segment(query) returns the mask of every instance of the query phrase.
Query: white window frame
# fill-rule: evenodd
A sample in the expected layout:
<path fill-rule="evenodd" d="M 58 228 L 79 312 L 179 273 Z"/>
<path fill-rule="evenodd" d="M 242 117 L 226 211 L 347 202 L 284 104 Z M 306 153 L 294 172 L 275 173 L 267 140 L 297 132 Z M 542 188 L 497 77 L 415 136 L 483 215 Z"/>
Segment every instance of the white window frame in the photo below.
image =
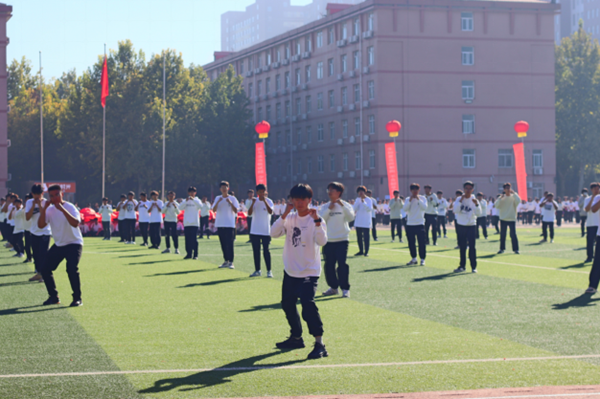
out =
<path fill-rule="evenodd" d="M 544 165 L 543 158 L 543 150 L 541 149 L 536 149 L 532 150 L 532 167 L 535 168 L 543 168 L 543 163 Z"/>
<path fill-rule="evenodd" d="M 461 49 L 461 61 L 463 66 L 470 66 L 474 65 L 474 47 L 472 46 L 463 46 Z"/>
<path fill-rule="evenodd" d="M 474 100 L 475 94 L 474 95 L 475 87 L 475 82 L 473 81 L 462 81 L 461 90 L 462 88 L 461 96 L 462 94 L 462 100 L 469 101 L 470 99 L 470 101 Z"/>
<path fill-rule="evenodd" d="M 473 24 L 474 26 L 473 17 L 473 13 L 471 12 L 462 12 L 461 15 L 461 30 L 464 31 L 473 31 Z"/>
<path fill-rule="evenodd" d="M 376 159 L 375 150 L 369 150 L 369 168 L 371 169 L 375 169 L 376 167 Z"/>
<path fill-rule="evenodd" d="M 371 135 L 375 134 L 375 115 L 370 115 L 368 116 L 369 130 L 369 134 Z"/>
<path fill-rule="evenodd" d="M 462 117 L 462 133 L 465 134 L 474 134 L 475 132 L 475 115 L 469 114 L 463 114 Z"/>
<path fill-rule="evenodd" d="M 369 81 L 368 84 L 368 99 L 370 100 L 374 100 L 375 98 L 375 82 L 373 81 Z"/>
<path fill-rule="evenodd" d="M 317 141 L 319 142 L 323 142 L 324 140 L 324 127 L 322 123 L 319 123 L 317 127 Z"/>
<path fill-rule="evenodd" d="M 360 151 L 355 151 L 355 170 L 361 170 L 362 168 L 362 164 L 360 155 Z"/>
<path fill-rule="evenodd" d="M 462 152 L 462 164 L 463 168 L 467 169 L 471 169 L 475 168 L 476 164 L 476 153 L 475 149 L 463 149 Z"/>
<path fill-rule="evenodd" d="M 318 163 L 318 173 L 324 173 L 324 159 L 323 155 L 318 155 L 317 161 Z"/>
<path fill-rule="evenodd" d="M 374 60 L 375 62 L 374 55 L 374 46 L 371 46 L 367 48 L 368 64 L 369 66 L 374 65 Z"/>
<path fill-rule="evenodd" d="M 348 171 L 348 153 L 345 153 L 345 151 L 342 155 L 342 159 L 343 163 L 342 168 L 343 166 L 343 171 Z"/>
<path fill-rule="evenodd" d="M 507 169 L 514 168 L 514 155 L 513 150 L 509 149 L 498 149 L 498 167 L 501 169 Z M 509 161 L 511 162 L 506 162 Z"/>

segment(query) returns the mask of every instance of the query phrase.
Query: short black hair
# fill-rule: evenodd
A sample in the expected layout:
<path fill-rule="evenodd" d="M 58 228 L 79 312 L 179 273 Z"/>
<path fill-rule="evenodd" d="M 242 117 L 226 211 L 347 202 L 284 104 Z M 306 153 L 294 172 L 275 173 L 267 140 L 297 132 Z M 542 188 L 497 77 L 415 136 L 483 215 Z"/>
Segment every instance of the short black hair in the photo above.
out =
<path fill-rule="evenodd" d="M 48 187 L 48 192 L 53 191 L 61 191 L 61 186 L 57 184 L 54 184 Z"/>
<path fill-rule="evenodd" d="M 225 186 L 229 187 L 229 182 L 225 181 L 221 181 L 220 183 L 220 187 Z"/>
<path fill-rule="evenodd" d="M 135 196 L 135 193 L 132 191 L 131 191 L 126 195 L 130 196 L 128 195 Z"/>
<path fill-rule="evenodd" d="M 439 192 L 438 190 L 436 194 L 438 194 L 443 195 L 443 191 L 439 190 Z"/>
<path fill-rule="evenodd" d="M 547 192 L 546 196 L 550 196 L 554 197 L 554 194 L 551 192 Z"/>
<path fill-rule="evenodd" d="M 171 194 L 175 195 L 176 193 L 173 191 L 168 191 L 167 195 L 171 195 Z"/>
<path fill-rule="evenodd" d="M 366 193 L 368 194 L 372 194 L 372 190 L 367 190 Z"/>
<path fill-rule="evenodd" d="M 189 192 L 197 192 L 196 188 L 193 186 L 189 186 L 187 190 Z"/>
<path fill-rule="evenodd" d="M 32 199 L 33 197 L 34 196 L 30 193 L 27 193 L 25 197 L 27 199 Z"/>
<path fill-rule="evenodd" d="M 599 187 L 600 185 L 600 183 L 596 182 L 594 182 L 590 184 L 590 188 L 593 189 L 591 188 Z"/>
<path fill-rule="evenodd" d="M 513 186 L 511 184 L 510 182 L 506 182 L 505 184 L 504 182 L 503 189 L 509 187 L 509 188 Z"/>
<path fill-rule="evenodd" d="M 121 194 L 120 197 L 121 198 L 125 198 L 128 197 L 124 194 Z"/>
<path fill-rule="evenodd" d="M 393 193 L 394 194 L 399 194 L 399 191 L 398 190 L 394 190 Z"/>
<path fill-rule="evenodd" d="M 151 196 L 154 195 L 158 195 L 158 192 L 154 190 L 153 191 L 152 190 L 150 194 Z"/>
<path fill-rule="evenodd" d="M 34 194 L 42 194 L 43 192 L 43 188 L 41 184 L 34 184 L 31 189 L 31 193 Z"/>
<path fill-rule="evenodd" d="M 293 187 L 290 191 L 290 196 L 293 200 L 295 198 L 302 199 L 312 199 L 313 195 L 313 191 L 311 187 L 307 184 L 303 183 L 299 183 Z"/>
<path fill-rule="evenodd" d="M 102 200 L 103 201 L 107 201 L 110 200 L 106 197 L 103 197 Z"/>
<path fill-rule="evenodd" d="M 342 183 L 338 182 L 331 182 L 327 187 L 327 189 L 333 189 L 339 192 L 340 194 L 340 195 L 344 193 L 345 187 Z"/>
<path fill-rule="evenodd" d="M 587 193 L 588 192 L 587 188 L 583 188 L 582 191 L 583 194 L 584 192 Z M 592 184 L 594 184 L 593 182 Z M 591 188 L 591 185 L 590 186 Z"/>
<path fill-rule="evenodd" d="M 404 197 L 402 196 L 398 197 L 403 200 L 404 200 Z"/>
<path fill-rule="evenodd" d="M 478 196 L 482 196 L 483 198 L 484 194 L 482 192 L 478 192 L 477 195 Z"/>
<path fill-rule="evenodd" d="M 249 193 L 254 193 L 254 190 L 252 189 L 250 189 L 246 192 Z"/>
<path fill-rule="evenodd" d="M 140 196 L 146 196 L 146 193 L 144 192 L 140 192 Z"/>
<path fill-rule="evenodd" d="M 420 185 L 417 183 L 411 183 L 410 186 L 410 190 L 416 189 L 420 189 Z"/>
<path fill-rule="evenodd" d="M 16 198 L 14 202 L 15 203 L 22 203 L 22 200 L 20 198 Z"/>
<path fill-rule="evenodd" d="M 461 196 L 465 193 L 461 190 L 456 190 L 455 195 L 460 196 Z"/>
<path fill-rule="evenodd" d="M 265 190 L 267 189 L 266 185 L 261 183 L 262 184 L 257 184 L 256 187 L 256 191 Z M 254 192 L 251 190 L 249 190 L 249 192 Z"/>
<path fill-rule="evenodd" d="M 366 193 L 367 191 L 366 187 L 361 185 L 362 186 L 358 186 L 356 190 L 357 194 L 358 193 L 362 191 Z"/>
<path fill-rule="evenodd" d="M 474 185 L 472 181 L 465 181 L 463 185 L 463 189 L 464 188 L 468 185 L 470 185 L 473 189 Z"/>
<path fill-rule="evenodd" d="M 432 186 L 428 184 L 424 186 L 424 188 L 428 188 L 431 189 L 432 187 Z"/>

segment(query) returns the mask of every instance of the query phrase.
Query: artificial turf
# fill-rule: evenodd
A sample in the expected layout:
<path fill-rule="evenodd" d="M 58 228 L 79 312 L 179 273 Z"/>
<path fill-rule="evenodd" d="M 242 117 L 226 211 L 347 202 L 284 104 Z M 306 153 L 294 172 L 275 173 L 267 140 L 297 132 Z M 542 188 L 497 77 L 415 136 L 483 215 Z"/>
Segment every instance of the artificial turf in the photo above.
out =
<path fill-rule="evenodd" d="M 365 366 L 374 363 L 394 363 L 468 359 L 513 358 L 600 354 L 600 314 L 596 303 L 600 298 L 584 296 L 590 264 L 583 264 L 585 242 L 574 227 L 558 229 L 554 244 L 538 244 L 540 229 L 519 229 L 521 256 L 510 253 L 496 256 L 498 235 L 478 241 L 479 274 L 451 274 L 459 262 L 453 231 L 435 247 L 429 245 L 426 267 L 403 266 L 409 259 L 407 244 L 390 243 L 389 231 L 379 231 L 380 241 L 372 244 L 369 258 L 349 258 L 352 299 L 318 297 L 330 357 L 313 362 L 305 359 L 310 348 L 286 352 L 274 350 L 274 343 L 285 338 L 289 331 L 279 304 L 282 273 L 282 239 L 272 241 L 274 279 L 248 277 L 253 268 L 251 249 L 244 236 L 237 237 L 235 270 L 216 268 L 222 261 L 217 238 L 200 240 L 200 260 L 184 260 L 180 256 L 93 238 L 87 238 L 81 265 L 84 307 L 39 306 L 46 296 L 43 284 L 26 282 L 32 268 L 13 259 L 7 250 L 0 250 L 0 375 L 130 370 L 204 370 L 113 375 L 0 378 L 0 398 L 180 398 L 401 392 L 548 385 L 596 384 L 600 375 L 599 359 L 578 359 Z M 71 302 L 69 284 L 62 264 L 55 275 L 63 304 Z M 323 276 L 318 289 L 327 289 Z M 273 369 L 251 369 L 256 366 L 273 366 Z M 305 368 L 316 365 L 347 367 Z M 349 253 L 357 251 L 353 241 Z"/>

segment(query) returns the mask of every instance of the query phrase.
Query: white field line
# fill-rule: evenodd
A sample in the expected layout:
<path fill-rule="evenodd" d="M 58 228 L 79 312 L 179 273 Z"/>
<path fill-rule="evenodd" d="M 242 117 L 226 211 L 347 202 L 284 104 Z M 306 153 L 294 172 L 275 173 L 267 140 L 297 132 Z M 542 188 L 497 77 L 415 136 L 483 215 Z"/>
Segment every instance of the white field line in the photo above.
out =
<path fill-rule="evenodd" d="M 86 254 L 96 254 L 111 255 L 115 255 L 120 253 L 114 252 L 101 252 L 85 251 L 84 249 L 83 253 Z M 199 254 L 199 257 L 204 256 L 224 256 L 221 254 Z M 235 254 L 236 257 L 241 256 L 252 256 L 254 255 L 248 254 Z M 149 253 L 148 256 L 153 255 L 152 253 Z M 170 254 L 166 254 L 167 256 Z"/>
<path fill-rule="evenodd" d="M 511 396 L 491 397 L 469 398 L 466 399 L 509 399 L 532 398 L 550 398 L 554 397 L 561 398 L 572 397 L 585 396 L 585 397 L 592 396 L 600 396 L 600 392 L 596 392 L 594 393 L 579 393 L 565 394 L 567 393 L 559 394 L 547 394 L 531 395 Z"/>
<path fill-rule="evenodd" d="M 477 262 L 489 263 L 505 265 L 522 267 L 539 269 L 555 271 L 564 272 L 568 272 L 588 275 L 590 272 L 562 269 L 552 268 L 539 266 L 527 265 L 489 260 L 482 259 L 478 258 Z M 444 255 L 440 255 L 434 252 L 429 252 L 426 256 L 432 256 L 451 259 L 458 260 L 461 258 L 456 257 Z M 406 253 L 410 252 L 407 250 L 399 250 L 382 248 L 372 247 L 371 246 L 370 250 L 377 250 L 397 252 Z M 358 245 L 352 245 L 353 247 L 358 248 Z"/>
<path fill-rule="evenodd" d="M 539 357 L 509 358 L 473 359 L 438 360 L 422 361 L 378 363 L 340 364 L 319 365 L 317 364 L 309 365 L 267 366 L 230 367 L 195 369 L 144 370 L 95 371 L 89 372 L 47 373 L 31 374 L 14 374 L 0 375 L 0 378 L 22 378 L 45 377 L 83 376 L 100 375 L 152 374 L 183 373 L 212 372 L 247 371 L 281 369 L 317 369 L 340 368 L 381 367 L 444 364 L 479 363 L 538 361 L 567 360 L 587 359 L 600 358 L 600 355 L 590 355 L 553 356 Z"/>

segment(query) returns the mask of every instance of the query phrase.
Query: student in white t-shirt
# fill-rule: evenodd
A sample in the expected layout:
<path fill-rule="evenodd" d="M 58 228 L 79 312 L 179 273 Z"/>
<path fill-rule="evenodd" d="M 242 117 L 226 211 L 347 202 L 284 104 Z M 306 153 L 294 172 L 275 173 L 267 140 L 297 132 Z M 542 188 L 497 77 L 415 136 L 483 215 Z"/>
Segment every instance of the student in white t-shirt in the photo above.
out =
<path fill-rule="evenodd" d="M 437 191 L 436 194 L 438 200 L 437 215 L 437 234 L 440 239 L 442 235 L 442 229 L 444 238 L 447 238 L 446 221 L 446 215 L 449 204 L 447 200 L 443 196 L 443 191 Z"/>
<path fill-rule="evenodd" d="M 254 194 L 254 190 L 250 189 L 249 189 L 247 193 L 247 199 L 245 200 L 243 206 L 244 204 L 245 210 L 242 211 L 247 213 L 247 219 L 246 217 L 248 232 L 249 236 L 250 234 L 252 222 L 252 218 L 253 216 L 248 212 L 253 201 L 255 199 Z M 251 242 L 250 237 L 247 243 Z"/>
<path fill-rule="evenodd" d="M 150 214 L 149 230 L 151 247 L 150 245 L 149 249 L 159 249 L 161 242 L 161 224 L 163 219 L 162 214 L 163 202 L 158 199 L 158 191 L 153 191 L 150 193 L 151 199 L 148 211 Z"/>
<path fill-rule="evenodd" d="M 554 233 L 554 224 L 556 217 L 556 211 L 558 208 L 558 204 L 554 200 L 554 193 L 547 193 L 545 198 L 541 202 L 539 205 L 541 211 L 543 238 L 541 242 L 548 242 L 548 228 L 550 232 L 550 242 L 553 243 Z"/>
<path fill-rule="evenodd" d="M 600 283 L 600 228 L 597 229 L 598 232 L 595 238 L 595 255 L 593 261 L 592 268 L 590 272 L 589 279 L 589 286 L 585 293 L 589 295 L 593 295 L 597 292 L 599 281 Z M 592 191 L 593 195 L 594 194 L 590 200 L 591 206 L 587 206 L 588 212 L 596 213 L 600 212 L 600 195 L 597 194 L 600 192 L 600 183 L 593 183 L 591 184 L 596 187 Z"/>
<path fill-rule="evenodd" d="M 107 196 L 102 199 L 102 204 L 99 209 L 99 213 L 101 214 L 104 237 L 103 240 L 110 240 L 111 234 L 111 219 L 113 211 L 112 207 L 109 203 Z"/>
<path fill-rule="evenodd" d="M 302 317 L 308 325 L 309 333 L 315 337 L 315 345 L 313 351 L 308 355 L 308 359 L 316 359 L 329 356 L 322 341 L 323 329 L 323 324 L 314 299 L 321 271 L 321 257 L 320 250 L 327 242 L 326 225 L 319 216 L 317 210 L 309 208 L 309 204 L 312 199 L 313 193 L 310 185 L 299 183 L 290 190 L 291 200 L 283 214 L 274 224 L 271 231 L 271 237 L 276 238 L 286 235 L 283 252 L 284 273 L 281 305 L 290 326 L 290 337 L 286 340 L 275 345 L 280 349 L 297 349 L 306 347 L 302 338 L 302 326 L 297 309 L 297 302 L 299 298 L 302 305 Z M 290 214 L 293 207 L 298 211 L 294 214 Z"/>
<path fill-rule="evenodd" d="M 477 228 L 476 239 L 479 239 L 479 227 L 481 227 L 484 239 L 488 240 L 487 225 L 487 219 L 488 205 L 484 195 L 482 192 L 478 192 L 476 197 L 479 204 L 481 208 L 481 212 L 477 218 Z"/>
<path fill-rule="evenodd" d="M 205 233 L 208 239 L 210 239 L 210 235 L 209 222 L 210 216 L 211 204 L 206 196 L 202 196 L 202 206 L 200 212 L 200 220 L 199 239 L 203 239 Z"/>
<path fill-rule="evenodd" d="M 179 205 L 179 209 L 184 212 L 183 218 L 186 254 L 185 259 L 198 259 L 198 246 L 197 237 L 200 221 L 199 214 L 202 204 L 200 200 L 196 196 L 197 191 L 195 187 L 191 186 L 188 189 L 188 197 L 183 200 Z"/>
<path fill-rule="evenodd" d="M 140 200 L 136 205 L 135 209 L 138 213 L 138 221 L 140 233 L 143 239 L 141 246 L 148 246 L 148 231 L 149 227 L 150 217 L 149 211 L 150 203 L 147 199 L 147 196 L 145 192 L 140 192 Z"/>
<path fill-rule="evenodd" d="M 391 231 L 392 243 L 395 239 L 395 234 L 397 233 L 400 243 L 403 243 L 402 236 L 402 208 L 405 202 L 401 198 L 397 189 L 393 193 L 394 197 L 390 201 L 389 205 L 390 213 Z"/>
<path fill-rule="evenodd" d="M 31 246 L 31 221 L 26 219 L 26 210 L 25 212 L 26 202 L 33 197 L 31 193 L 27 193 L 22 207 L 24 215 L 24 243 L 25 252 L 27 256 L 23 263 L 29 263 L 33 262 Z"/>
<path fill-rule="evenodd" d="M 13 237 L 12 237 L 14 229 L 14 221 L 9 218 L 9 216 L 14 206 L 13 203 L 18 196 L 13 193 L 9 193 L 6 198 L 6 201 L 1 210 L 2 212 L 6 214 L 6 237 L 9 245 L 7 247 L 12 251 L 14 250 Z"/>
<path fill-rule="evenodd" d="M 126 226 L 125 217 L 126 215 L 125 204 L 127 197 L 125 194 L 121 194 L 120 201 L 117 205 L 116 209 L 118 213 L 118 217 L 117 218 L 118 222 L 117 226 L 119 234 L 120 240 L 119 242 L 127 243 L 126 238 L 125 240 L 126 234 L 126 229 L 125 224 Z"/>
<path fill-rule="evenodd" d="M 596 242 L 596 238 L 600 223 L 600 211 L 592 212 L 592 207 L 594 199 L 598 197 L 600 193 L 600 183 L 594 182 L 590 184 L 591 195 L 586 197 L 584 201 L 584 205 L 583 209 L 585 210 L 587 215 L 586 226 L 586 241 L 587 257 L 584 263 L 592 262 L 594 258 L 594 247 Z"/>
<path fill-rule="evenodd" d="M 224 263 L 218 267 L 234 269 L 233 260 L 234 262 L 234 244 L 237 213 L 239 208 L 239 202 L 235 197 L 229 194 L 229 183 L 223 180 L 220 184 L 221 195 L 216 197 L 214 201 L 213 210 L 216 214 L 215 224 L 219 238 L 223 255 Z"/>
<path fill-rule="evenodd" d="M 250 239 L 252 246 L 254 259 L 255 271 L 249 277 L 256 277 L 261 276 L 261 271 L 260 250 L 262 244 L 263 252 L 263 256 L 265 261 L 267 272 L 267 278 L 273 278 L 271 267 L 271 256 L 269 247 L 271 240 L 270 231 L 271 233 L 271 216 L 273 212 L 273 201 L 267 197 L 266 188 L 265 184 L 257 184 L 256 189 L 257 198 L 253 198 L 248 209 L 249 220 L 253 220 L 250 226 Z"/>
<path fill-rule="evenodd" d="M 165 233 L 166 249 L 161 253 L 170 253 L 170 238 L 172 238 L 175 250 L 174 254 L 179 254 L 178 246 L 177 217 L 179 213 L 179 205 L 175 198 L 176 195 L 174 191 L 169 191 L 167 195 L 167 202 L 164 204 L 161 212 L 164 214 L 164 227 Z"/>
<path fill-rule="evenodd" d="M 353 256 L 368 256 L 370 245 L 370 237 L 369 232 L 372 227 L 374 220 L 371 215 L 374 213 L 373 204 L 373 200 L 367 196 L 367 191 L 365 186 L 359 186 L 356 191 L 358 195 L 353 206 L 355 215 L 354 225 L 356 232 L 359 250 L 360 251 Z"/>
<path fill-rule="evenodd" d="M 409 250 L 411 255 L 411 261 L 406 265 L 417 265 L 417 248 L 416 243 L 418 243 L 418 252 L 421 260 L 420 265 L 425 267 L 426 251 L 426 244 L 425 217 L 425 211 L 429 208 L 432 210 L 438 206 L 437 196 L 435 199 L 435 206 L 433 207 L 431 202 L 426 196 L 419 195 L 420 186 L 417 182 L 410 185 L 411 196 L 406 199 L 403 208 L 407 215 L 406 233 L 409 246 Z"/>
<path fill-rule="evenodd" d="M 460 263 L 458 268 L 453 271 L 456 273 L 461 273 L 465 271 L 466 267 L 466 260 L 467 248 L 469 252 L 470 265 L 473 273 L 477 273 L 476 236 L 478 228 L 477 223 L 477 219 L 481 214 L 481 205 L 478 200 L 473 195 L 474 184 L 470 181 L 466 181 L 463 185 L 464 195 L 457 197 L 453 205 L 454 212 L 456 220 L 456 232 L 458 240 L 460 252 Z"/>
<path fill-rule="evenodd" d="M 125 239 L 127 244 L 135 244 L 136 210 L 138 203 L 134 198 L 136 194 L 132 191 L 130 191 L 127 196 L 128 197 L 124 205 L 125 215 L 124 222 L 125 232 Z"/>
<path fill-rule="evenodd" d="M 43 228 L 47 225 L 51 226 L 54 244 L 48 252 L 42 273 L 49 297 L 43 304 L 48 305 L 60 303 L 53 274 L 62 261 L 66 259 L 66 268 L 73 293 L 73 300 L 69 306 L 73 307 L 82 306 L 82 300 L 78 265 L 82 256 L 83 238 L 79 228 L 80 220 L 80 214 L 76 207 L 72 204 L 63 200 L 62 192 L 60 185 L 53 185 L 48 188 L 49 199 L 41 209 L 38 221 L 38 227 Z"/>
<path fill-rule="evenodd" d="M 51 230 L 49 225 L 42 228 L 38 228 L 38 222 L 40 211 L 45 205 L 46 200 L 43 197 L 43 189 L 41 184 L 34 184 L 31 189 L 32 199 L 28 200 L 25 207 L 26 214 L 26 218 L 31 224 L 31 242 L 32 252 L 36 274 L 28 280 L 31 281 L 42 281 L 41 271 L 49 249 L 51 234 Z"/>
<path fill-rule="evenodd" d="M 16 198 L 13 202 L 13 206 L 8 216 L 8 218 L 14 222 L 14 229 L 12 235 L 12 241 L 15 252 L 14 258 L 15 257 L 23 258 L 24 254 L 24 246 L 23 241 L 25 222 L 26 222 L 24 210 L 22 206 L 22 201 L 20 198 Z"/>

